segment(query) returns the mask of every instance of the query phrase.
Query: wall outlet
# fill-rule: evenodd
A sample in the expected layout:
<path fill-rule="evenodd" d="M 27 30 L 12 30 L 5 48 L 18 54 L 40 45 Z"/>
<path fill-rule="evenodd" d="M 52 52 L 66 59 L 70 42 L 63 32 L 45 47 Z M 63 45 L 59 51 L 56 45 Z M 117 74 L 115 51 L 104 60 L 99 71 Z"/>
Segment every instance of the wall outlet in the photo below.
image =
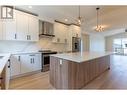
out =
<path fill-rule="evenodd" d="M 60 60 L 60 65 L 64 64 L 63 63 L 61 59 Z"/>

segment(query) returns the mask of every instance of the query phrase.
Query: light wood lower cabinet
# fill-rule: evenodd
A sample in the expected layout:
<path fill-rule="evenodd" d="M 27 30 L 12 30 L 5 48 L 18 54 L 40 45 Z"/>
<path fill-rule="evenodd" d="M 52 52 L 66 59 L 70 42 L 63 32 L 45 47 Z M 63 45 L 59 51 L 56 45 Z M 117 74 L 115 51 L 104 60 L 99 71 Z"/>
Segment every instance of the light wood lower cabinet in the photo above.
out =
<path fill-rule="evenodd" d="M 82 88 L 88 83 L 104 72 L 106 70 L 110 68 L 110 55 L 108 56 L 106 56 L 95 59 L 88 61 L 80 63 L 78 63 L 62 59 L 57 58 L 55 57 L 51 57 L 50 60 L 50 83 L 57 89 L 78 89 Z M 62 61 L 62 65 L 61 63 Z"/>

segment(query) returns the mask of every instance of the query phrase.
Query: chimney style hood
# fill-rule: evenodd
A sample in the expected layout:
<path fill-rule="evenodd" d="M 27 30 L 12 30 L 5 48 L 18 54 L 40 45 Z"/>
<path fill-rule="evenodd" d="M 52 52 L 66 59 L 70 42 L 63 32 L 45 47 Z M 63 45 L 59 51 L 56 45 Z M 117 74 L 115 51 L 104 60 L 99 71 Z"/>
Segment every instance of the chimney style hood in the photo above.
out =
<path fill-rule="evenodd" d="M 39 36 L 44 36 L 55 37 L 54 32 L 54 27 L 53 23 L 48 22 L 39 20 Z"/>

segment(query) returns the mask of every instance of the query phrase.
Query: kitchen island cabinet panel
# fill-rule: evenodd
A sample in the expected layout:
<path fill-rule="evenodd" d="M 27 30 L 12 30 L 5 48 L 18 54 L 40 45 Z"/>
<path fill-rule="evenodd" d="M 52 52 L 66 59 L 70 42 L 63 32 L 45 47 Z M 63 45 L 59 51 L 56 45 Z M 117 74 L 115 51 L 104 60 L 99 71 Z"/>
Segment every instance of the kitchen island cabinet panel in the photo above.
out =
<path fill-rule="evenodd" d="M 104 71 L 109 69 L 110 67 L 110 55 L 106 55 L 108 56 L 104 56 L 97 58 L 93 59 L 79 63 L 77 62 L 71 61 L 56 57 L 52 56 L 50 58 L 50 83 L 57 89 L 78 89 L 82 88 L 88 83 L 97 77 L 104 72 Z"/>

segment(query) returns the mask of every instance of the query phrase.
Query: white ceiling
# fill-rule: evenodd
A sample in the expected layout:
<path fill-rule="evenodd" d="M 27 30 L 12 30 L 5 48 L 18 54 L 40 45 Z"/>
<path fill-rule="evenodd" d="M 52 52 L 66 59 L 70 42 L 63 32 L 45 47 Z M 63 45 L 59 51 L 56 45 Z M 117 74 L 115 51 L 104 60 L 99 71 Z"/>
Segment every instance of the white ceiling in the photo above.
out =
<path fill-rule="evenodd" d="M 127 28 L 127 6 L 99 6 L 100 8 L 100 12 L 99 19 L 101 24 L 105 26 L 105 31 L 101 33 L 98 34 L 106 35 L 107 31 L 115 30 L 116 29 Z M 45 17 L 50 18 L 54 20 L 57 20 L 65 22 L 64 19 L 68 18 L 68 22 L 65 23 L 76 23 L 76 20 L 78 16 L 78 6 L 46 6 L 42 5 L 44 6 L 32 6 L 32 8 L 28 8 L 28 6 L 17 6 L 15 7 L 21 8 L 25 10 L 27 10 L 37 14 L 42 17 Z M 81 15 L 83 18 L 83 22 L 82 27 L 83 31 L 93 33 L 97 33 L 94 30 L 95 25 L 96 27 L 96 7 L 98 6 L 81 6 Z M 108 34 L 110 34 L 109 31 Z M 113 34 L 112 32 L 111 34 Z"/>

